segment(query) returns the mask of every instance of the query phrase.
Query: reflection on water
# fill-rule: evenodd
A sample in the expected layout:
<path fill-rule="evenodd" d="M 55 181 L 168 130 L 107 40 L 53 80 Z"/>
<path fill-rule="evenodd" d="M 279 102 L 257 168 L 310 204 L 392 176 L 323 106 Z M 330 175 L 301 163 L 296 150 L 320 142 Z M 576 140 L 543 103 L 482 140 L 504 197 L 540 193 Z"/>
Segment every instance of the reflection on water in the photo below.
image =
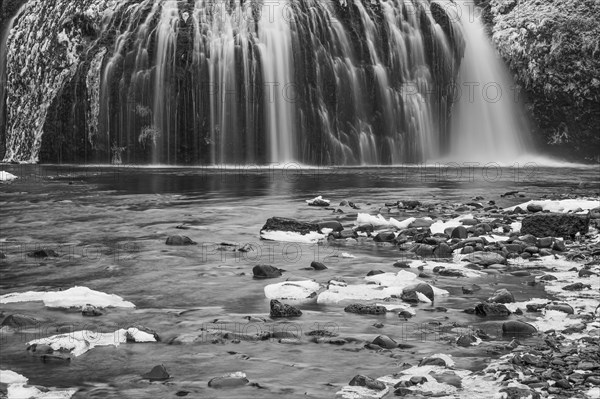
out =
<path fill-rule="evenodd" d="M 17 182 L 0 186 L 0 203 L 2 207 L 0 246 L 8 258 L 1 263 L 0 293 L 66 288 L 76 285 L 119 295 L 137 305 L 136 311 L 111 309 L 101 318 L 83 319 L 77 312 L 51 311 L 36 303 L 1 305 L 2 314 L 23 313 L 46 319 L 45 330 L 2 337 L 0 367 L 27 375 L 35 385 L 84 387 L 81 397 L 168 397 L 181 390 L 191 392 L 196 397 L 216 394 L 207 388 L 209 378 L 241 370 L 266 389 L 256 392 L 256 388 L 218 392 L 219 397 L 259 396 L 264 397 L 330 397 L 357 373 L 375 376 L 393 372 L 399 363 L 414 361 L 431 352 L 453 352 L 460 368 L 480 368 L 487 354 L 454 350 L 434 326 L 455 321 L 493 330 L 499 328 L 499 321 L 483 322 L 461 311 L 476 300 L 463 295 L 460 286 L 475 283 L 484 288 L 476 297 L 483 298 L 500 288 L 509 288 L 519 300 L 545 296 L 542 288 L 529 287 L 519 277 L 493 276 L 465 281 L 437 276 L 434 284 L 452 293 L 435 304 L 449 309 L 448 314 L 419 311 L 409 324 L 392 313 L 382 317 L 345 314 L 342 306 L 304 305 L 304 315 L 292 325 L 277 321 L 249 323 L 244 316 L 268 317 L 268 303 L 263 294 L 264 281 L 251 280 L 251 268 L 258 263 L 269 263 L 286 270 L 281 280 L 315 279 L 322 284 L 339 275 L 350 283 L 360 282 L 369 270 L 398 271 L 391 265 L 401 256 L 396 248 L 365 243 L 345 246 L 286 245 L 259 241 L 258 232 L 268 217 L 281 216 L 307 220 L 337 220 L 352 225 L 358 212 L 377 213 L 384 203 L 413 198 L 429 203 L 461 203 L 479 195 L 503 207 L 557 193 L 592 195 L 598 188 L 599 178 L 595 168 L 548 169 L 513 169 L 357 168 L 294 170 L 244 170 L 193 168 L 131 168 L 4 165 L 2 169 L 22 177 Z M 266 330 L 291 327 L 304 333 L 317 328 L 334 328 L 340 335 L 362 338 L 386 333 L 411 345 L 397 358 L 361 348 L 362 344 L 352 342 L 342 346 L 308 343 L 293 345 L 274 341 L 215 344 L 204 341 L 179 345 L 164 344 L 175 336 L 198 334 L 216 319 L 228 321 L 227 328 Z M 67 364 L 45 364 L 25 352 L 25 341 L 53 333 L 66 325 L 77 330 L 85 327 L 105 331 L 132 324 L 141 324 L 156 330 L 164 340 L 162 344 L 130 344 L 115 348 L 97 348 Z M 345 199 L 358 203 L 362 210 L 344 208 L 344 214 L 307 206 L 304 201 L 318 195 L 331 199 L 334 205 Z M 143 383 L 138 377 L 157 364 L 164 364 L 174 377 L 168 385 Z M 254 243 L 261 252 L 245 255 L 217 250 L 220 242 Z M 186 234 L 201 245 L 182 248 L 164 246 L 167 235 Z M 62 256 L 40 260 L 25 256 L 35 247 L 52 247 Z M 330 269 L 318 273 L 304 269 L 314 260 L 324 261 Z M 351 252 L 355 259 L 331 258 L 336 251 Z M 520 191 L 525 198 L 500 196 L 508 191 Z M 383 214 L 401 220 L 414 214 L 389 214 Z M 382 330 L 372 326 L 378 321 L 386 325 Z M 175 228 L 183 224 L 191 228 L 183 231 Z"/>

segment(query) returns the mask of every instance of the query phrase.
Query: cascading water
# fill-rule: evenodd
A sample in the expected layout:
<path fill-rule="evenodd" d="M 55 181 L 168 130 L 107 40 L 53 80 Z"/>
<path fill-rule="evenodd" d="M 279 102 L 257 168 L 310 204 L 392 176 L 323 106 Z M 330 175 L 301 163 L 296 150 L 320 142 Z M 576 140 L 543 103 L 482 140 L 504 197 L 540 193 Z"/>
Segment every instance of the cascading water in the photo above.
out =
<path fill-rule="evenodd" d="M 469 162 L 511 164 L 528 150 L 529 144 L 529 131 L 526 118 L 512 79 L 506 67 L 489 41 L 473 1 L 458 1 L 459 8 L 466 44 L 465 56 L 460 69 L 459 82 L 452 126 L 452 138 L 449 158 L 460 163 Z"/>
<path fill-rule="evenodd" d="M 448 2 L 419 0 L 286 0 L 277 4 L 258 0 L 149 0 L 137 1 L 82 0 L 72 7 L 67 0 L 50 3 L 39 0 L 30 0 L 7 41 L 9 80 L 6 95 L 9 104 L 6 161 L 85 161 L 183 164 L 206 163 L 259 163 L 295 161 L 314 164 L 388 164 L 420 161 L 441 155 L 449 145 L 447 122 L 452 100 L 442 89 L 454 83 L 464 47 L 458 24 L 444 9 Z M 24 88 L 34 85 L 41 89 L 31 92 Z"/>

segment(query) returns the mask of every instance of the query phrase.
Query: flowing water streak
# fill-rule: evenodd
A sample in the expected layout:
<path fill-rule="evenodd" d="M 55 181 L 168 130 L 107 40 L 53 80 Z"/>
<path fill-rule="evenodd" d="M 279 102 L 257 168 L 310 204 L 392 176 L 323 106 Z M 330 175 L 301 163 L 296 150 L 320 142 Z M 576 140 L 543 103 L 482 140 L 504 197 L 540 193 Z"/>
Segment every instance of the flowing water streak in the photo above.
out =
<path fill-rule="evenodd" d="M 177 133 L 175 123 L 177 109 L 175 101 L 177 94 L 172 84 L 176 69 L 176 41 L 179 13 L 176 0 L 167 0 L 162 3 L 162 9 L 159 22 L 155 32 L 157 39 L 154 83 L 155 81 L 153 109 L 154 124 L 152 134 L 162 136 L 160 142 L 166 151 L 166 162 L 170 164 L 171 140 L 175 141 L 174 145 L 176 146 Z M 157 145 L 153 145 L 153 163 L 160 163 L 159 152 L 162 148 Z"/>
<path fill-rule="evenodd" d="M 460 7 L 462 25 L 467 46 L 463 62 L 461 66 L 459 82 L 460 94 L 452 124 L 451 158 L 461 162 L 488 162 L 510 163 L 527 151 L 529 135 L 526 119 L 523 112 L 524 107 L 515 95 L 515 87 L 506 67 L 489 41 L 482 23 L 471 0 L 456 2 Z"/>
<path fill-rule="evenodd" d="M 295 148 L 295 116 L 293 100 L 289 93 L 290 85 L 294 85 L 294 70 L 292 64 L 291 32 L 290 27 L 293 16 L 288 5 L 288 0 L 278 2 L 264 2 L 258 26 L 258 46 L 261 56 L 263 71 L 263 82 L 266 93 L 266 133 L 269 141 L 269 162 L 288 162 L 296 159 Z"/>

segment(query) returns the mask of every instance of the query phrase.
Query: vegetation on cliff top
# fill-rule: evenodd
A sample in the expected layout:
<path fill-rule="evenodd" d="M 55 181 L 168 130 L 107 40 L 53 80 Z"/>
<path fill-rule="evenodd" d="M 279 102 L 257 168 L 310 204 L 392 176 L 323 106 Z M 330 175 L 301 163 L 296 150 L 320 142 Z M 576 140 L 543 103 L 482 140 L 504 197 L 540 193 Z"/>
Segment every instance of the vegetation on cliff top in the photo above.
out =
<path fill-rule="evenodd" d="M 591 159 L 598 157 L 600 118 L 600 24 L 600 2 L 594 0 L 478 0 L 479 5 L 484 8 L 484 18 L 491 27 L 492 38 L 499 51 L 508 63 L 518 82 L 525 88 L 530 109 L 547 144 L 557 146 L 557 150 L 577 152 L 580 157 Z"/>

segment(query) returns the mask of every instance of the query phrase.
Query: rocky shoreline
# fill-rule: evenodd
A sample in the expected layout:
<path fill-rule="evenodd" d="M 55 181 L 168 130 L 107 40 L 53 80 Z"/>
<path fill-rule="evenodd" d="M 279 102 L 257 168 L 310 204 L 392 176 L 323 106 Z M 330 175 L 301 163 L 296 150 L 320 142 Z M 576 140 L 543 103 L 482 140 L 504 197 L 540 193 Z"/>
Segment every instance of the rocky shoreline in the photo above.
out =
<path fill-rule="evenodd" d="M 46 362 L 71 362 L 98 346 L 126 344 L 147 345 L 217 345 L 267 341 L 282 345 L 323 345 L 323 352 L 340 348 L 351 353 L 369 351 L 398 360 L 398 366 L 384 376 L 361 375 L 360 366 L 348 371 L 348 385 L 332 387 L 340 398 L 378 398 L 386 396 L 421 397 L 596 398 L 600 396 L 600 260 L 600 202 L 595 198 L 575 198 L 543 199 L 505 208 L 495 205 L 508 197 L 518 201 L 520 193 L 512 192 L 492 201 L 474 197 L 469 203 L 432 203 L 409 200 L 390 201 L 384 204 L 364 204 L 343 200 L 336 207 L 320 196 L 300 206 L 313 206 L 315 219 L 307 221 L 276 217 L 268 219 L 259 234 L 262 239 L 333 247 L 343 251 L 305 266 L 316 276 L 310 280 L 300 280 L 278 265 L 258 264 L 245 273 L 254 279 L 249 280 L 270 302 L 263 314 L 206 321 L 200 333 L 192 331 L 168 336 L 139 325 L 124 326 L 100 337 L 92 331 L 60 331 L 28 342 L 23 349 Z M 0 297 L 1 304 L 40 300 L 49 308 L 76 309 L 82 316 L 100 320 L 107 307 L 134 308 L 134 304 L 116 296 L 76 286 L 67 291 L 47 291 L 5 294 Z M 398 250 L 397 262 L 380 264 L 360 280 L 343 277 L 321 279 L 333 258 L 351 258 L 356 248 L 384 248 Z M 350 334 L 325 327 L 298 332 L 293 322 L 317 311 L 320 306 L 336 307 L 383 332 L 375 335 Z M 485 277 L 521 279 L 526 287 L 543 287 L 546 297 L 517 301 L 509 289 L 497 289 L 490 295 L 482 295 L 482 287 L 470 280 Z M 215 375 L 208 383 L 209 389 L 270 388 L 241 371 L 233 370 L 228 375 Z M 27 385 L 27 378 L 3 369 L 0 375 L 0 391 L 9 398 L 26 388 L 33 397 L 41 397 L 48 388 Z M 405 354 L 420 344 L 411 339 L 416 335 L 435 335 L 435 340 L 446 344 L 449 352 L 427 355 L 417 362 L 404 363 Z M 31 331 L 42 321 L 34 315 L 6 314 L 0 332 L 3 336 Z M 148 366 L 148 372 L 138 377 L 154 384 L 173 383 L 169 364 Z M 450 278 L 472 305 L 455 308 L 438 306 L 439 298 L 458 295 L 445 289 Z M 421 314 L 450 315 L 459 311 L 472 318 L 469 323 L 437 318 L 424 323 L 410 323 Z M 166 247 L 200 247 L 192 238 L 174 234 L 161 243 Z M 456 361 L 464 353 L 481 359 L 482 366 L 465 368 Z M 255 252 L 253 245 L 220 244 L 223 251 Z M 60 256 L 52 251 L 37 250 L 29 256 L 41 258 Z M 77 396 L 77 389 L 54 390 L 64 397 Z M 190 392 L 180 388 L 176 396 L 187 396 Z M 230 351 L 232 356 L 246 356 L 236 351 Z"/>

